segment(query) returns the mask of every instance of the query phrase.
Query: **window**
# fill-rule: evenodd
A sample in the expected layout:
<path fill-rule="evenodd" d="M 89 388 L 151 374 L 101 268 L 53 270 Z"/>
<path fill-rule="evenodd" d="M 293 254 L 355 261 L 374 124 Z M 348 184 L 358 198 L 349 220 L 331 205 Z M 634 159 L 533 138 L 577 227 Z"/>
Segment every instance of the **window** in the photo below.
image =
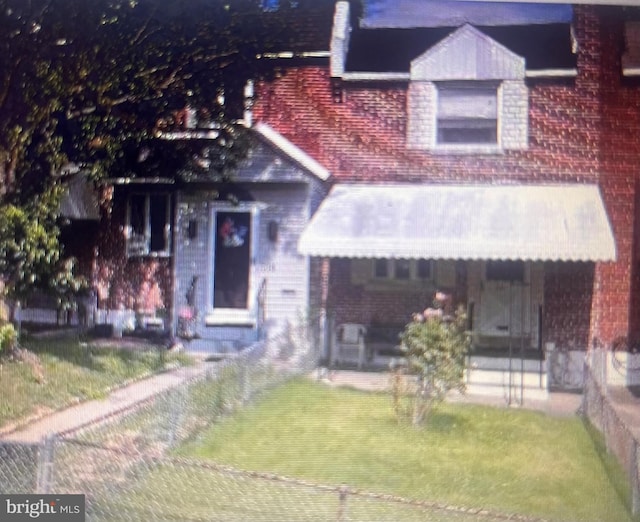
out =
<path fill-rule="evenodd" d="M 432 275 L 431 265 L 431 261 L 423 259 L 417 261 L 416 266 L 416 275 L 418 279 L 430 279 Z"/>
<path fill-rule="evenodd" d="M 516 54 L 469 24 L 466 24 L 411 61 L 407 101 L 407 146 L 413 149 L 433 151 L 439 154 L 498 154 L 512 150 L 527 150 L 529 141 L 529 89 L 525 82 L 526 70 L 525 58 Z"/>
<path fill-rule="evenodd" d="M 503 261 L 487 261 L 486 268 L 486 281 L 511 281 L 524 282 L 525 266 L 523 261 L 514 261 L 507 260 Z"/>
<path fill-rule="evenodd" d="M 127 221 L 127 256 L 136 256 L 153 255 L 160 256 L 169 255 L 170 249 L 170 220 L 171 210 L 169 194 L 159 193 L 157 194 L 132 194 L 128 200 Z"/>
<path fill-rule="evenodd" d="M 427 260 L 390 259 L 376 259 L 374 262 L 374 278 L 378 279 L 401 280 L 425 280 L 431 278 L 431 261 Z"/>
<path fill-rule="evenodd" d="M 436 139 L 438 145 L 457 144 L 497 144 L 498 137 L 497 132 L 497 84 L 473 81 L 467 82 L 438 82 L 437 87 L 438 96 L 437 109 L 437 126 Z"/>

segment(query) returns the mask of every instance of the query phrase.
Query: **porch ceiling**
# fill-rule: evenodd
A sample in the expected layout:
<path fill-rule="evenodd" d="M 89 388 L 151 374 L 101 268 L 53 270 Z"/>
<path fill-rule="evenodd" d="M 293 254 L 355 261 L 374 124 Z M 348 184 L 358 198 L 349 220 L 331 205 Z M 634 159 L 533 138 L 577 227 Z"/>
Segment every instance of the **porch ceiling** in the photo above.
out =
<path fill-rule="evenodd" d="M 304 232 L 298 244 L 300 253 L 312 256 L 331 257 L 456 259 L 502 259 L 580 261 L 613 261 L 616 257 L 615 242 L 599 190 L 596 185 L 516 185 L 502 186 L 480 185 L 383 185 L 341 184 L 335 186 L 320 207 Z"/>

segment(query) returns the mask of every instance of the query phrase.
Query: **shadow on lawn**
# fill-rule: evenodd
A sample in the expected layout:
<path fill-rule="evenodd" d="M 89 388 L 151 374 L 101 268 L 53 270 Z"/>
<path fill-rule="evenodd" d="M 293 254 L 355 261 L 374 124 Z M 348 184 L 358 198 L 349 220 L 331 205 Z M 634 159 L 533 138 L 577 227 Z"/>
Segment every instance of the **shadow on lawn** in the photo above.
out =
<path fill-rule="evenodd" d="M 146 343 L 133 343 L 122 341 L 120 346 L 116 343 L 105 346 L 101 346 L 97 340 L 83 336 L 77 333 L 71 333 L 63 337 L 47 338 L 37 338 L 30 336 L 26 336 L 22 343 L 23 347 L 39 355 L 47 354 L 74 365 L 101 372 L 108 371 L 112 365 L 108 364 L 108 360 L 118 360 L 127 366 L 144 359 L 151 360 L 152 369 L 161 369 L 164 365 L 166 348 L 161 345 L 157 345 Z"/>
<path fill-rule="evenodd" d="M 465 430 L 468 420 L 459 415 L 442 411 L 437 409 L 430 413 L 425 422 L 425 427 L 432 432 L 448 434 L 454 431 L 458 431 Z"/>

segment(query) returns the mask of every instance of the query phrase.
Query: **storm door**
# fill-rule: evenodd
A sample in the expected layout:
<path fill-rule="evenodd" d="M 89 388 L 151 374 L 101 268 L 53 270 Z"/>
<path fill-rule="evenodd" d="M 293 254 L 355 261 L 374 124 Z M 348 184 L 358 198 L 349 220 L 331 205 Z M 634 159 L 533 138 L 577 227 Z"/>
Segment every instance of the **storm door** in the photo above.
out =
<path fill-rule="evenodd" d="M 500 337 L 519 337 L 531 334 L 530 301 L 529 285 L 525 282 L 525 264 L 520 261 L 488 261 L 486 265 L 486 271 L 481 290 L 481 297 L 479 323 L 478 327 L 480 335 Z"/>
<path fill-rule="evenodd" d="M 251 212 L 243 211 L 216 211 L 215 216 L 215 227 L 213 275 L 213 309 L 241 309 L 245 310 L 249 308 L 249 291 L 251 260 Z"/>

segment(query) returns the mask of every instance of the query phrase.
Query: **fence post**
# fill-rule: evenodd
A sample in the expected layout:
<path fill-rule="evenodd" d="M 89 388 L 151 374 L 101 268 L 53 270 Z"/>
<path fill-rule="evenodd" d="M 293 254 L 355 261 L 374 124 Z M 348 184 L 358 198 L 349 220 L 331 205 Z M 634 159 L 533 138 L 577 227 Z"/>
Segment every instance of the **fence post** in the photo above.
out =
<path fill-rule="evenodd" d="M 631 433 L 633 458 L 631 463 L 632 467 L 631 474 L 632 472 L 631 483 L 631 510 L 633 515 L 640 513 L 640 482 L 639 471 L 640 463 L 638 460 L 638 443 Z"/>
<path fill-rule="evenodd" d="M 250 400 L 251 396 L 251 380 L 249 368 L 249 361 L 246 359 L 241 362 L 240 375 L 241 383 L 241 404 L 244 405 Z"/>
<path fill-rule="evenodd" d="M 52 490 L 53 481 L 54 461 L 55 447 L 57 440 L 56 434 L 49 434 L 42 440 L 38 462 L 37 478 L 36 491 L 42 494 L 49 494 Z"/>
<path fill-rule="evenodd" d="M 348 490 L 347 486 L 343 485 L 338 489 L 339 497 L 339 502 L 336 521 L 339 522 L 345 522 L 347 519 L 347 502 Z"/>
<path fill-rule="evenodd" d="M 189 384 L 177 387 L 167 398 L 170 410 L 169 431 L 167 441 L 168 447 L 174 447 L 179 437 L 179 433 L 184 421 L 184 417 L 186 413 L 186 407 L 187 401 L 185 396 L 188 392 L 188 388 Z"/>

